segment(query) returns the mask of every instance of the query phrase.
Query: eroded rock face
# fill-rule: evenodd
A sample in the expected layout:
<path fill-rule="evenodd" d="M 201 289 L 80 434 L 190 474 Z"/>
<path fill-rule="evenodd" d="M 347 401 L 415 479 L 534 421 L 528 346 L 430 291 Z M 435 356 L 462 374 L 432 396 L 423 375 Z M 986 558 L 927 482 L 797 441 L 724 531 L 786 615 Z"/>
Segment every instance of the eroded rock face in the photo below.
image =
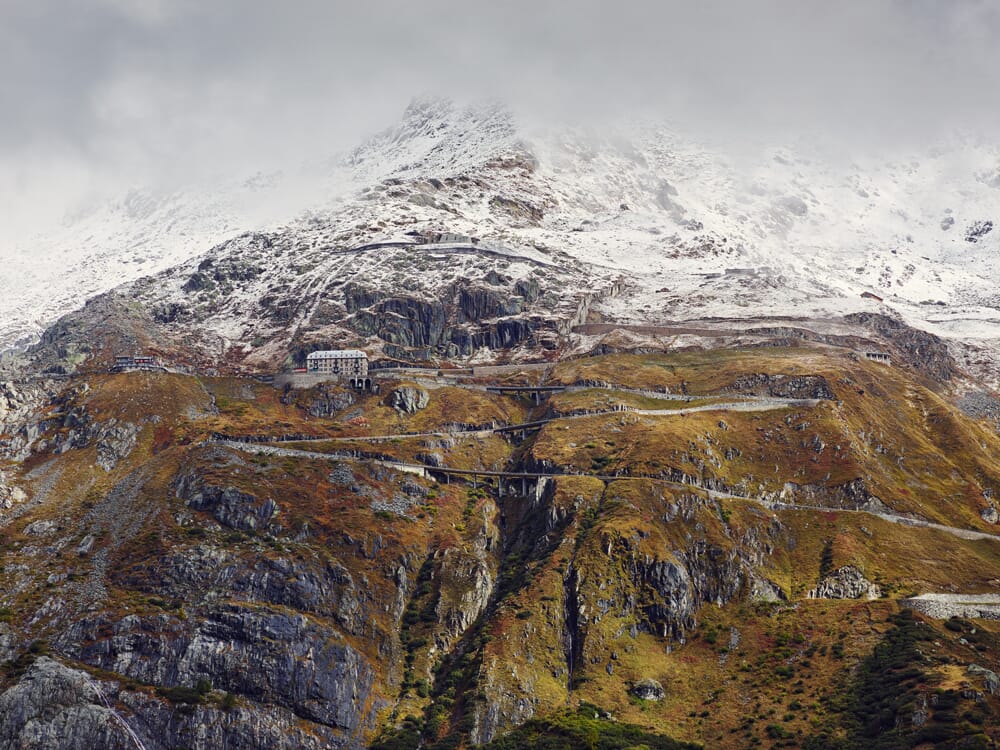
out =
<path fill-rule="evenodd" d="M 134 750 L 137 746 L 153 750 L 172 750 L 180 746 L 197 750 L 214 750 L 221 747 L 266 748 L 280 750 L 360 749 L 361 743 L 338 729 L 316 724 L 305 730 L 300 716 L 287 708 L 272 705 L 248 709 L 238 702 L 225 709 L 214 700 L 180 706 L 148 693 L 123 690 L 119 682 L 97 681 L 85 672 L 68 667 L 54 659 L 42 656 L 37 658 L 16 683 L 0 696 L 0 747 L 24 750 L 94 750 Z"/>
<path fill-rule="evenodd" d="M 879 334 L 890 341 L 899 351 L 905 361 L 939 381 L 948 381 L 958 373 L 957 364 L 943 341 L 932 334 L 911 327 L 900 321 L 882 314 L 862 312 L 845 315 L 845 321 L 859 324 Z"/>
<path fill-rule="evenodd" d="M 813 589 L 808 592 L 808 597 L 818 599 L 865 599 L 872 600 L 880 598 L 882 594 L 881 589 L 878 585 L 866 579 L 858 568 L 851 566 L 844 566 L 825 578 Z"/>
<path fill-rule="evenodd" d="M 23 503 L 28 499 L 28 495 L 22 488 L 10 484 L 6 474 L 0 469 L 0 508 L 9 508 L 17 504 Z"/>
<path fill-rule="evenodd" d="M 14 656 L 17 639 L 10 626 L 5 623 L 0 622 L 0 662 L 4 662 L 10 660 Z"/>
<path fill-rule="evenodd" d="M 266 528 L 279 509 L 277 504 L 272 498 L 260 498 L 241 491 L 231 486 L 222 487 L 203 483 L 199 478 L 190 475 L 182 478 L 178 483 L 176 492 L 178 497 L 186 501 L 190 509 L 209 512 L 215 519 L 224 525 L 237 530 L 252 531 Z"/>
<path fill-rule="evenodd" d="M 411 414 L 424 408 L 429 404 L 429 394 L 423 389 L 413 386 L 403 386 L 396 389 L 392 394 L 390 399 L 390 403 L 393 408 L 403 413 Z"/>
<path fill-rule="evenodd" d="M 98 685 L 84 672 L 69 668 L 52 659 L 39 657 L 19 681 L 0 696 L 0 747 L 27 750 L 49 750 L 54 747 L 69 750 L 91 750 L 98 747 L 113 750 L 134 748 L 135 744 L 114 713 L 102 704 Z"/>
<path fill-rule="evenodd" d="M 305 719 L 354 733 L 365 720 L 365 706 L 371 697 L 374 674 L 365 657 L 344 642 L 336 632 L 310 621 L 305 615 L 255 609 L 237 605 L 222 605 L 203 616 L 194 627 L 169 614 L 150 617 L 129 616 L 113 624 L 101 618 L 84 620 L 69 630 L 60 640 L 60 645 L 82 661 L 109 669 L 146 684 L 192 686 L 202 679 L 209 679 L 215 687 L 242 695 L 258 703 L 284 706 Z M 111 637 L 101 639 L 101 632 L 111 628 Z"/>

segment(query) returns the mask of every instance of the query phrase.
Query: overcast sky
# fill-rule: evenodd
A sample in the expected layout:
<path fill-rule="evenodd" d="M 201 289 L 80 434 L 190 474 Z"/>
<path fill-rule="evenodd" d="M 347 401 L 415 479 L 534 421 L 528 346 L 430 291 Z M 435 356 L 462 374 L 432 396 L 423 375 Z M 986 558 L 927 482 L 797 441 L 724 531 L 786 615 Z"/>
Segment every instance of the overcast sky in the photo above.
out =
<path fill-rule="evenodd" d="M 350 0 L 0 0 L 0 200 L 21 211 L 43 202 L 55 204 L 100 186 L 176 181 L 260 163 L 284 163 L 310 153 L 332 154 L 394 121 L 414 94 L 441 94 L 463 99 L 497 97 L 536 118 L 595 122 L 629 113 L 660 116 L 734 138 L 781 132 L 817 133 L 861 150 L 901 143 L 923 144 L 955 129 L 1000 133 L 1000 3 L 995 0 L 687 0 Z"/>

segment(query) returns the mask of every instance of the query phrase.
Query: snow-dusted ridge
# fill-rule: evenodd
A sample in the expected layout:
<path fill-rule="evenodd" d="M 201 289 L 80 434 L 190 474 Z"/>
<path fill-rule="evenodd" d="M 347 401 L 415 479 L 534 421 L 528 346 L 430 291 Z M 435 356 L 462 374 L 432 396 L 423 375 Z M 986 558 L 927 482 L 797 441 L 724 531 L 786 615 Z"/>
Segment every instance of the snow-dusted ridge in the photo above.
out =
<path fill-rule="evenodd" d="M 172 271 L 136 287 L 151 305 L 190 305 L 191 293 L 183 288 L 210 246 L 217 261 L 248 252 L 240 241 L 222 242 L 246 230 L 266 230 L 283 255 L 269 258 L 267 248 L 254 250 L 262 271 L 251 289 L 231 289 L 202 323 L 223 342 L 249 347 L 263 335 L 259 322 L 241 317 L 249 302 L 266 298 L 272 286 L 323 297 L 340 274 L 362 271 L 370 283 L 414 285 L 413 293 L 432 297 L 439 288 L 432 254 L 422 250 L 423 271 L 414 274 L 400 248 L 367 255 L 363 265 L 331 262 L 331 255 L 415 230 L 464 234 L 536 262 L 504 265 L 507 276 L 526 279 L 545 262 L 565 270 L 566 293 L 579 294 L 623 276 L 628 293 L 595 303 L 591 314 L 636 325 L 711 318 L 743 319 L 788 316 L 820 322 L 846 313 L 889 309 L 916 325 L 991 357 L 1000 328 L 1000 267 L 1000 150 L 996 145 L 957 137 L 924 153 L 846 159 L 803 145 L 760 148 L 752 158 L 660 125 L 636 125 L 597 135 L 582 129 L 526 126 L 499 104 L 466 107 L 432 98 L 411 103 L 401 121 L 334 162 L 320 161 L 303 176 L 283 174 L 155 199 L 139 193 L 36 241 L 29 263 L 22 247 L 9 259 L 0 290 L 0 340 L 8 346 L 37 333 L 40 327 L 87 297 L 122 283 L 181 264 Z M 481 271 L 471 256 L 448 270 Z M 303 331 L 311 326 L 306 310 L 294 322 Z M 289 267 L 309 286 L 290 284 Z"/>

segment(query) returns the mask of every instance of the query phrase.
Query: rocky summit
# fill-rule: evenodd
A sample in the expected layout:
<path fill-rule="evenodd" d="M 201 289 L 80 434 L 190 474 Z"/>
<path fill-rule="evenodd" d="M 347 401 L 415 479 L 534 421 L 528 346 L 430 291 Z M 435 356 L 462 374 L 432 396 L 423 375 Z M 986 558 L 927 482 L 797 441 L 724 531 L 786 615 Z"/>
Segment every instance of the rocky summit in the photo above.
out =
<path fill-rule="evenodd" d="M 963 207 L 929 206 L 921 170 L 945 170 L 947 150 L 898 171 L 854 165 L 851 180 L 788 150 L 772 154 L 758 185 L 740 199 L 721 156 L 659 127 L 642 127 L 627 140 L 526 130 L 509 110 L 421 99 L 394 126 L 341 157 L 336 167 L 352 174 L 353 193 L 278 226 L 249 228 L 90 298 L 36 334 L 18 326 L 0 366 L 0 749 L 428 748 L 990 748 L 1000 742 L 1000 411 L 993 344 L 986 328 L 995 241 L 982 179 L 955 188 Z M 348 350 L 357 370 L 307 368 L 313 350 Z M 829 231 L 846 213 L 857 202 L 851 227 L 884 242 L 877 247 Z M 899 241 L 899 202 L 912 199 L 913 239 Z"/>

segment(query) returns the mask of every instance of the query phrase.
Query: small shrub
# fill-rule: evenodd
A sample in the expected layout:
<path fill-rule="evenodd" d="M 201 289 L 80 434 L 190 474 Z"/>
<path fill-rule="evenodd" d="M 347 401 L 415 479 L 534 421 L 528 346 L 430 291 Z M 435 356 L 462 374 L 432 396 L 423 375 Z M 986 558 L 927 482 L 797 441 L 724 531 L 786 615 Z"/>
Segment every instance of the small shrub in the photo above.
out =
<path fill-rule="evenodd" d="M 182 704 L 197 704 L 202 701 L 203 695 L 195 688 L 184 686 L 177 686 L 173 687 L 162 687 L 157 689 L 157 694 L 173 703 Z"/>
<path fill-rule="evenodd" d="M 768 724 L 765 729 L 767 736 L 772 739 L 787 739 L 793 736 L 792 732 L 777 724 Z"/>

